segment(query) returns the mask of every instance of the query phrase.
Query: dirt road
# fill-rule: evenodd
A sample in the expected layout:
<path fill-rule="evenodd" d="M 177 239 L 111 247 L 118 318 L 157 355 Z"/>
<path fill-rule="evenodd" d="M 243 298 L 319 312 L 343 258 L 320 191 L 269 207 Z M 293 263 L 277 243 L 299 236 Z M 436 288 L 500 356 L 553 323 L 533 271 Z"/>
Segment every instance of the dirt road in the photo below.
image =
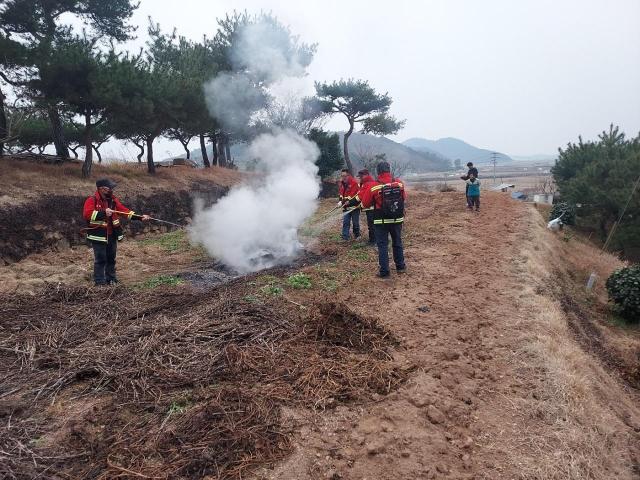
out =
<path fill-rule="evenodd" d="M 366 258 L 367 273 L 351 280 L 349 286 L 336 294 L 358 312 L 372 314 L 404 340 L 404 348 L 396 354 L 396 361 L 417 367 L 406 386 L 371 405 L 337 408 L 333 413 L 305 416 L 294 456 L 273 471 L 261 470 L 257 478 L 288 479 L 329 479 L 500 478 L 639 478 L 640 416 L 638 391 L 629 390 L 600 370 L 600 366 L 573 345 L 555 301 L 543 293 L 543 284 L 548 280 L 541 242 L 551 242 L 536 211 L 501 194 L 485 194 L 481 214 L 466 212 L 458 193 L 436 195 L 413 193 L 405 230 L 408 275 L 385 280 L 373 279 L 376 264 L 374 251 Z M 592 375 L 608 376 L 610 391 L 588 392 Z M 341 268 L 357 270 L 360 262 L 347 259 Z M 338 250 L 338 258 L 348 258 L 348 245 Z M 554 337 L 560 344 L 543 343 Z M 583 362 L 579 367 L 569 361 Z"/>

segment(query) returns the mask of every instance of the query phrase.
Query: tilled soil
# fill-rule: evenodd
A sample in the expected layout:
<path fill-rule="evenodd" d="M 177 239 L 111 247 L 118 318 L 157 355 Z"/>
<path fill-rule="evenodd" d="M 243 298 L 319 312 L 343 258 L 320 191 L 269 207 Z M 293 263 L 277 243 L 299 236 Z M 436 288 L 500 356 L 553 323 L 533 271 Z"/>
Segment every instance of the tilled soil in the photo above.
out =
<path fill-rule="evenodd" d="M 536 411 L 546 408 L 545 391 L 549 388 L 542 367 L 527 350 L 534 328 L 532 300 L 523 295 L 525 284 L 536 280 L 523 274 L 524 259 L 521 250 L 534 228 L 540 228 L 528 206 L 499 194 L 485 194 L 480 214 L 468 212 L 459 193 L 434 195 L 415 192 L 411 195 L 404 233 L 408 273 L 388 280 L 373 279 L 377 260 L 373 251 L 365 262 L 369 270 L 337 293 L 337 298 L 358 312 L 371 314 L 402 340 L 405 348 L 395 353 L 396 361 L 417 366 L 408 384 L 373 404 L 356 408 L 343 405 L 330 414 L 310 415 L 296 440 L 297 452 L 274 470 L 261 470 L 257 479 L 397 479 L 436 478 L 477 479 L 545 478 L 632 478 L 640 455 L 640 434 L 632 427 L 640 424 L 640 410 L 625 411 L 612 429 L 620 428 L 611 450 L 626 454 L 604 460 L 591 458 L 576 466 L 570 465 L 571 447 L 554 442 L 556 426 L 547 424 L 547 415 Z M 587 463 L 592 460 L 604 465 L 605 475 Z M 350 246 L 346 244 L 338 253 L 339 258 L 349 257 Z M 536 462 L 545 463 L 555 450 L 558 461 L 536 467 Z M 355 269 L 361 266 L 351 260 L 341 267 Z M 600 442 L 611 442 L 611 434 L 603 432 Z M 618 401 L 617 393 L 601 402 Z M 619 395 L 628 395 L 622 386 Z"/>

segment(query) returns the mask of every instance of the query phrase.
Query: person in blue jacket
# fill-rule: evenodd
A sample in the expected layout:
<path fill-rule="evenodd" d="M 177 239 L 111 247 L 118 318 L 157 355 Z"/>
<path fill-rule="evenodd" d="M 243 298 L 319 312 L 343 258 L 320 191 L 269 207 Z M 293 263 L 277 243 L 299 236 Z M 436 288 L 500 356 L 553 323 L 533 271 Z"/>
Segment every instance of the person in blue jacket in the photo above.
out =
<path fill-rule="evenodd" d="M 471 173 L 468 180 L 467 179 L 466 184 L 468 207 L 471 211 L 475 206 L 475 211 L 479 211 L 480 205 L 480 183 L 475 174 Z"/>

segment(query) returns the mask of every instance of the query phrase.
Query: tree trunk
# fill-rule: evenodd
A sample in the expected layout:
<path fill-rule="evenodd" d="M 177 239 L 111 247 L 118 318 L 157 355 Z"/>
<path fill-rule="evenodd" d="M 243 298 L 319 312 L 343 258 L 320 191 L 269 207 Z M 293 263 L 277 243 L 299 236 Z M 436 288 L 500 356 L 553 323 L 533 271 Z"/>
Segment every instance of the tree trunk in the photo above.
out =
<path fill-rule="evenodd" d="M 203 163 L 205 168 L 210 168 L 211 165 L 210 165 L 207 152 L 206 147 L 205 137 L 204 134 L 200 134 L 199 136 L 201 152 Z"/>
<path fill-rule="evenodd" d="M 146 139 L 147 151 L 147 159 L 148 173 L 154 175 L 156 172 L 155 164 L 153 158 L 153 142 L 155 138 L 154 136 L 151 136 Z"/>
<path fill-rule="evenodd" d="M 77 150 L 80 146 L 81 145 L 78 145 L 74 147 L 69 146 L 69 148 L 74 155 L 75 158 L 78 159 L 78 155 Z"/>
<path fill-rule="evenodd" d="M 96 154 L 98 158 L 98 163 L 101 164 L 102 160 L 101 153 L 100 155 L 99 147 L 97 146 L 93 146 L 93 150 L 94 149 Z"/>
<path fill-rule="evenodd" d="M 51 122 L 53 142 L 55 146 L 56 154 L 57 155 L 63 158 L 69 158 L 69 151 L 64 137 L 64 133 L 61 119 L 58 111 L 56 107 L 51 104 L 48 108 L 49 121 Z"/>
<path fill-rule="evenodd" d="M 0 157 L 4 155 L 4 141 L 8 136 L 7 126 L 7 122 L 4 103 L 5 97 L 1 89 L 0 91 Z"/>
<path fill-rule="evenodd" d="M 145 152 L 144 147 L 144 143 L 139 143 L 138 141 L 131 139 L 131 141 L 140 151 L 138 155 L 137 154 L 137 159 L 139 163 L 142 163 L 142 156 L 143 158 Z"/>
<path fill-rule="evenodd" d="M 85 158 L 84 163 L 82 169 L 82 176 L 86 178 L 90 177 L 92 168 L 93 151 L 92 138 L 92 129 L 91 118 L 90 114 L 85 114 L 85 130 L 83 136 L 85 152 Z"/>
<path fill-rule="evenodd" d="M 345 164 L 351 175 L 354 175 L 354 171 L 353 166 L 350 159 L 348 149 L 348 140 L 353 132 L 354 128 L 354 123 L 351 119 L 349 121 L 350 126 L 348 131 L 344 135 L 343 145 L 344 153 Z"/>
<path fill-rule="evenodd" d="M 212 135 L 211 137 L 212 149 L 212 166 L 218 166 L 219 164 L 219 159 L 217 147 L 217 135 Z"/>
<path fill-rule="evenodd" d="M 220 167 L 226 167 L 226 164 L 224 156 L 224 152 L 222 134 L 218 134 L 216 139 L 215 148 L 217 155 L 217 162 Z"/>
<path fill-rule="evenodd" d="M 190 158 L 190 151 L 188 148 L 189 139 L 186 143 L 181 140 L 179 140 L 183 147 L 186 153 L 186 159 L 189 160 Z"/>
<path fill-rule="evenodd" d="M 229 136 L 225 136 L 225 156 L 227 164 L 227 166 L 231 166 L 233 163 L 231 156 L 230 147 Z"/>

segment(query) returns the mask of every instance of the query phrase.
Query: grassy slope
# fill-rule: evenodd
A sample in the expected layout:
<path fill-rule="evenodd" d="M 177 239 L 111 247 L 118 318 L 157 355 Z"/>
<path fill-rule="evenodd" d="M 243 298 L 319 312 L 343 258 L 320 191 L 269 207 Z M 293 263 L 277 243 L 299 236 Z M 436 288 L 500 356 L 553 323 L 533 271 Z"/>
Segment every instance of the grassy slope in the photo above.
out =
<path fill-rule="evenodd" d="M 118 195 L 125 196 L 131 194 L 148 194 L 160 190 L 177 190 L 188 189 L 193 182 L 211 182 L 224 186 L 229 186 L 239 181 L 243 174 L 223 168 L 195 169 L 183 167 L 159 168 L 156 175 L 152 176 L 147 173 L 145 164 L 117 163 L 93 166 L 92 179 L 83 179 L 81 173 L 81 164 L 72 162 L 56 165 L 45 164 L 8 158 L 3 158 L 0 162 L 0 176 L 3 182 L 3 188 L 0 194 L 0 206 L 16 205 L 47 194 L 58 194 L 71 195 L 75 194 L 88 195 L 94 191 L 96 178 L 109 177 L 118 183 Z"/>

